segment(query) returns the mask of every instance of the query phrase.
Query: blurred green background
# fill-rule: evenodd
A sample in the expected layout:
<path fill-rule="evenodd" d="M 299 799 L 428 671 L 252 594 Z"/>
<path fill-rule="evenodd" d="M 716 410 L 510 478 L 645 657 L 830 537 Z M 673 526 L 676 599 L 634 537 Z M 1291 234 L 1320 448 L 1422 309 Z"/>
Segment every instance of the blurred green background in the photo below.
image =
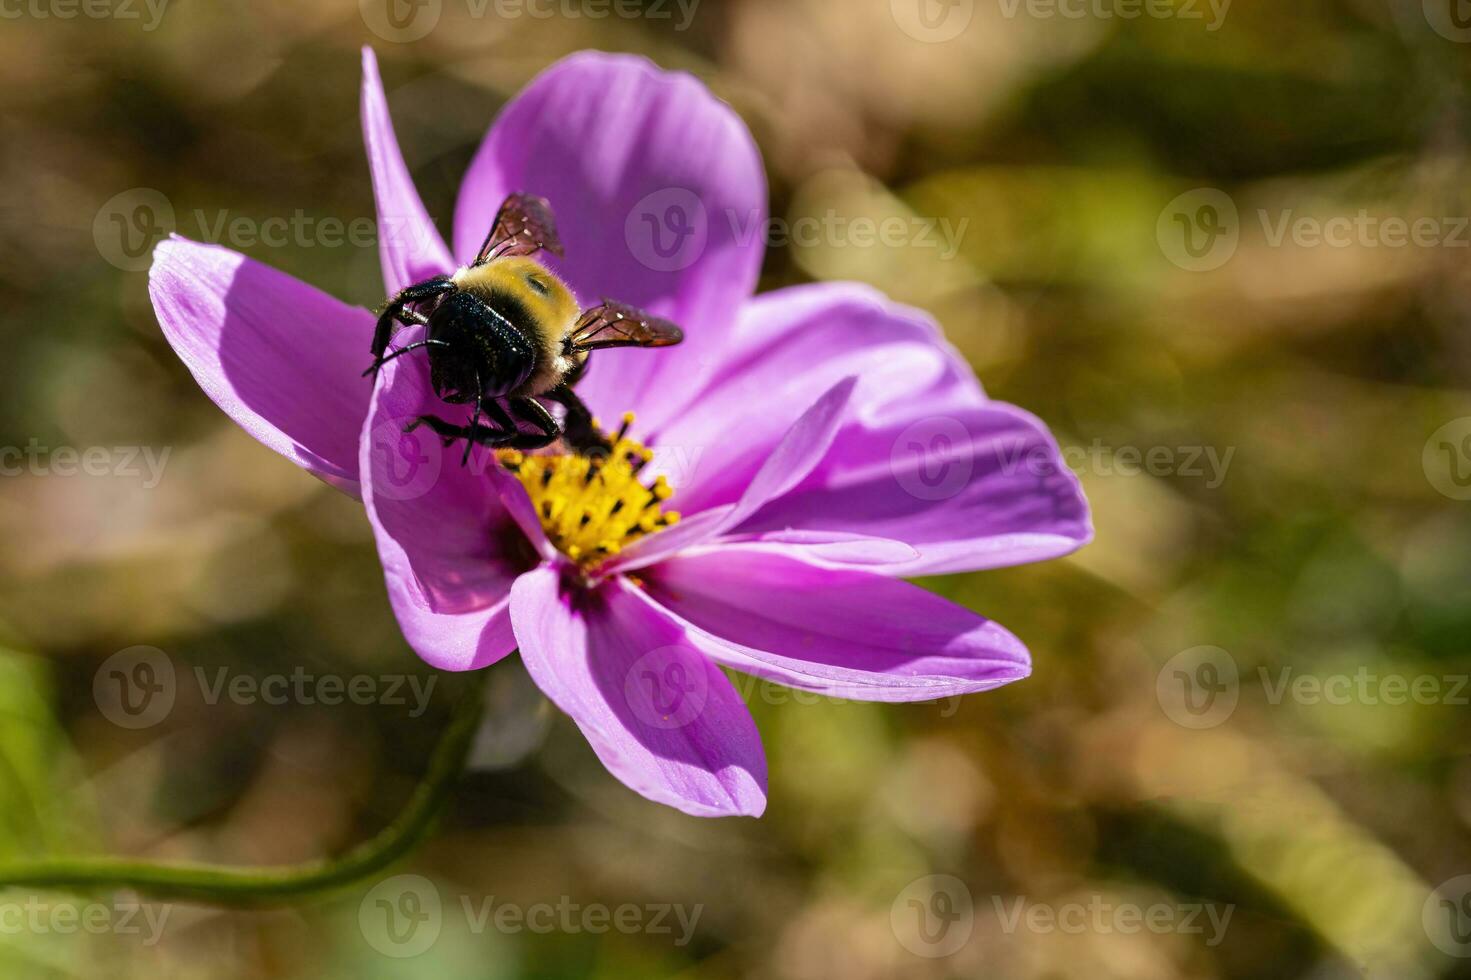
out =
<path fill-rule="evenodd" d="M 267 865 L 343 850 L 391 820 L 419 775 L 464 678 L 440 676 L 422 713 L 406 705 L 212 702 L 194 677 L 430 675 L 399 637 L 362 510 L 251 440 L 215 409 L 162 339 L 146 295 L 146 246 L 167 223 L 192 238 L 215 238 L 362 306 L 383 299 L 372 235 L 373 204 L 358 123 L 359 47 L 378 51 L 400 140 L 428 207 L 446 233 L 459 179 L 494 113 L 534 72 L 579 47 L 632 51 L 699 75 L 746 118 L 763 149 L 776 217 L 847 222 L 896 216 L 940 232 L 885 245 L 829 234 L 770 246 L 762 288 L 818 279 L 862 279 L 937 316 L 992 394 L 1038 413 L 1069 449 L 1095 510 L 1098 541 L 1068 560 L 925 583 L 1012 628 L 1034 652 L 1029 681 L 951 704 L 843 704 L 745 682 L 771 761 L 770 809 L 761 821 L 699 821 L 642 800 L 606 774 L 571 723 L 545 708 L 512 659 L 492 669 L 490 722 L 438 835 L 409 861 L 355 890 L 296 908 L 242 912 L 176 904 L 121 922 L 130 895 L 0 892 L 0 970 L 14 977 L 816 977 L 1047 980 L 1471 976 L 1471 826 L 1467 671 L 1471 671 L 1471 158 L 1471 28 L 1457 0 L 1132 3 L 1128 0 L 763 0 L 693 3 L 260 2 L 15 0 L 0 9 L 0 320 L 0 446 L 26 451 L 0 484 L 0 860 L 89 851 Z M 141 645 L 159 650 L 179 679 L 170 711 L 127 728 L 94 684 L 108 658 Z M 577 915 L 546 930 L 495 924 L 494 909 L 638 907 L 643 926 L 593 933 Z M 401 946 L 372 917 L 410 893 L 441 903 L 428 944 Z M 14 911 L 91 904 L 105 927 L 70 931 Z M 296 219 L 307 232 L 267 243 L 228 230 Z M 98 446 L 96 474 L 69 463 Z"/>

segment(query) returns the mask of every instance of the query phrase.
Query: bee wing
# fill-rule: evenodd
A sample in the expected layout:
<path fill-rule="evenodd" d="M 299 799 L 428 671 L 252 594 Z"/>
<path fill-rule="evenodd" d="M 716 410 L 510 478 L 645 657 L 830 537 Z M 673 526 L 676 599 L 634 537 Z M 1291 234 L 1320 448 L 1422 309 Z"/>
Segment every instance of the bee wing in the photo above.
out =
<path fill-rule="evenodd" d="M 606 298 L 602 303 L 585 311 L 573 329 L 570 339 L 572 351 L 583 352 L 606 348 L 633 346 L 653 348 L 675 345 L 683 340 L 682 329 L 670 321 L 656 317 L 636 307 Z"/>
<path fill-rule="evenodd" d="M 563 256 L 563 247 L 557 234 L 554 217 L 549 203 L 545 198 L 517 192 L 507 196 L 498 212 L 493 226 L 472 264 L 478 266 L 495 258 L 513 255 L 522 256 L 532 254 L 544 248 L 558 256 Z"/>

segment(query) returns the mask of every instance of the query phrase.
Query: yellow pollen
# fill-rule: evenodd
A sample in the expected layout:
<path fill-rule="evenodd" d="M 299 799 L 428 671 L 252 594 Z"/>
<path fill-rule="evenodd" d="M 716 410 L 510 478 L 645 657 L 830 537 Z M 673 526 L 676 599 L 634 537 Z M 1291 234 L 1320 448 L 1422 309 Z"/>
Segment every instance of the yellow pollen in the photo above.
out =
<path fill-rule="evenodd" d="M 611 438 L 612 450 L 606 457 L 599 456 L 526 454 L 516 450 L 497 451 L 498 460 L 525 486 L 548 538 L 564 554 L 586 568 L 593 568 L 637 539 L 660 528 L 678 523 L 679 513 L 661 510 L 661 503 L 673 495 L 673 489 L 662 475 L 649 484 L 640 483 L 639 472 L 653 457 L 652 451 L 626 435 L 634 414 L 625 413 L 619 431 Z"/>

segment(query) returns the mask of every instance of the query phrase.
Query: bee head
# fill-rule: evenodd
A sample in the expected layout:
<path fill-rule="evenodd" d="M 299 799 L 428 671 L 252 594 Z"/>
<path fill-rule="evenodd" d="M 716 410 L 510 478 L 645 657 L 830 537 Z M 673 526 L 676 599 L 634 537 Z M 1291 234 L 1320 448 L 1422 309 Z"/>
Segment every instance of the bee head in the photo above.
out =
<path fill-rule="evenodd" d="M 483 389 L 477 386 L 478 361 L 462 344 L 449 348 L 437 347 L 431 348 L 429 354 L 431 383 L 437 395 L 446 402 L 453 404 L 464 404 L 475 400 Z"/>

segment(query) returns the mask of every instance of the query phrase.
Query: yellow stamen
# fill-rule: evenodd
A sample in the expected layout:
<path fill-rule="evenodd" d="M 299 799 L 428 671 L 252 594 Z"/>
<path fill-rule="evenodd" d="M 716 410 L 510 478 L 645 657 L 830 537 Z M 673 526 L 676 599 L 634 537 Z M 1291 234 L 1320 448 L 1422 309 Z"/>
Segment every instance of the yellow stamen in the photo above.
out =
<path fill-rule="evenodd" d="M 605 458 L 574 455 L 530 455 L 510 449 L 497 452 L 501 464 L 518 478 L 528 492 L 544 530 L 554 545 L 573 560 L 589 570 L 642 536 L 679 521 L 678 512 L 663 512 L 659 506 L 675 492 L 662 475 L 647 486 L 639 481 L 638 474 L 654 453 L 626 434 L 634 419 L 632 412 L 624 414 L 619 431 L 612 437 L 612 450 Z"/>

